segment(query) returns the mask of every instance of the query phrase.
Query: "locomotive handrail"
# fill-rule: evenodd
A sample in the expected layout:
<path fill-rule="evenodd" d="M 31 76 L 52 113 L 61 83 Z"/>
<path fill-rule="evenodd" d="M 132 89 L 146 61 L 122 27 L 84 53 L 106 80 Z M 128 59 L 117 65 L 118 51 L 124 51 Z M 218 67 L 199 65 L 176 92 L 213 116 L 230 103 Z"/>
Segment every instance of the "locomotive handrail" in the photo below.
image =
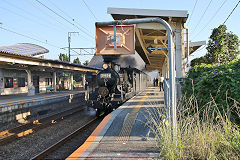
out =
<path fill-rule="evenodd" d="M 169 105 L 171 108 L 171 113 L 173 128 L 173 135 L 175 139 L 175 137 L 177 132 L 177 128 L 176 121 L 177 123 L 176 115 L 176 111 L 175 92 L 175 59 L 173 45 L 172 30 L 170 25 L 164 20 L 160 18 L 156 18 L 149 18 L 133 19 L 119 20 L 104 22 L 96 22 L 95 25 L 100 27 L 101 26 L 107 26 L 114 25 L 112 26 L 121 25 L 127 25 L 143 23 L 154 23 L 152 22 L 160 23 L 165 27 L 168 33 L 168 49 L 169 65 L 169 69 L 170 93 L 170 101 Z"/>

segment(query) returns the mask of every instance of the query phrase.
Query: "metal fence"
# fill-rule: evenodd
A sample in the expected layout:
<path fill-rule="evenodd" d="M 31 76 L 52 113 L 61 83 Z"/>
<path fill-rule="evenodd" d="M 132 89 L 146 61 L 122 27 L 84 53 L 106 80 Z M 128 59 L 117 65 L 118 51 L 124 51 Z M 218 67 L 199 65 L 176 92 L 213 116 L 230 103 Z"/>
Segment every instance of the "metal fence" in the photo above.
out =
<path fill-rule="evenodd" d="M 170 99 L 171 101 L 170 92 L 170 88 L 169 79 L 165 79 L 164 82 L 164 97 L 165 109 L 169 119 L 169 122 L 171 122 L 172 113 L 171 112 Z M 174 94 L 176 94 L 175 98 L 176 96 L 175 102 L 177 103 L 174 105 L 179 107 L 177 108 L 181 108 L 181 106 L 179 104 L 180 101 L 182 96 L 181 87 L 180 81 L 183 79 L 180 79 L 176 78 L 175 85 L 176 93 Z"/>

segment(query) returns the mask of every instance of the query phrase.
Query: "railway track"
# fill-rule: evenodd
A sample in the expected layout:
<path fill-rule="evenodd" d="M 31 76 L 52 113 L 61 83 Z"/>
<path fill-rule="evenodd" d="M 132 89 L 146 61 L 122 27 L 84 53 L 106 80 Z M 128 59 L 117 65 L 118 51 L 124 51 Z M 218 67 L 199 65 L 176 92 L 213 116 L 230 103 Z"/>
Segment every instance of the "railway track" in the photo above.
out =
<path fill-rule="evenodd" d="M 63 138 L 59 141 L 46 149 L 37 155 L 32 158 L 31 159 L 31 160 L 46 159 L 64 159 L 68 157 L 71 153 L 79 147 L 80 147 L 80 145 L 84 143 L 84 142 L 88 137 L 101 121 L 103 119 L 101 118 L 94 118 L 88 122 L 83 126 L 79 128 L 65 137 Z"/>
<path fill-rule="evenodd" d="M 15 140 L 23 137 L 36 132 L 41 129 L 48 126 L 60 121 L 69 117 L 83 110 L 85 108 L 80 108 L 76 107 L 78 108 L 73 108 L 44 118 L 37 120 L 31 122 L 14 128 L 0 132 L 0 145 L 2 145 L 11 142 Z"/>

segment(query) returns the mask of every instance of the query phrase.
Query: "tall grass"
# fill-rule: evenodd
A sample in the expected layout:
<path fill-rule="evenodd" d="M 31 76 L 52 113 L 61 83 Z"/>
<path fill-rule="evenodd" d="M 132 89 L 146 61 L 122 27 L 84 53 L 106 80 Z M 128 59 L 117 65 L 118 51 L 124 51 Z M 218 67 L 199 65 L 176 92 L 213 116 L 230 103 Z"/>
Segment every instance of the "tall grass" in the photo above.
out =
<path fill-rule="evenodd" d="M 234 159 L 240 159 L 240 127 L 230 121 L 231 113 L 230 111 L 234 109 L 240 119 L 239 108 L 239 104 L 235 101 L 234 106 L 228 106 L 227 112 L 221 113 L 218 107 L 213 99 L 204 107 L 206 109 L 203 111 L 198 111 L 198 104 L 196 99 L 193 94 L 186 102 L 177 113 L 178 118 L 177 123 L 177 136 L 175 140 L 172 137 L 172 132 L 171 125 L 168 120 L 168 116 L 163 108 L 156 108 L 148 111 L 148 121 L 147 125 L 151 128 L 152 132 L 156 135 L 157 144 L 158 148 L 159 146 L 160 156 L 166 159 Z"/>

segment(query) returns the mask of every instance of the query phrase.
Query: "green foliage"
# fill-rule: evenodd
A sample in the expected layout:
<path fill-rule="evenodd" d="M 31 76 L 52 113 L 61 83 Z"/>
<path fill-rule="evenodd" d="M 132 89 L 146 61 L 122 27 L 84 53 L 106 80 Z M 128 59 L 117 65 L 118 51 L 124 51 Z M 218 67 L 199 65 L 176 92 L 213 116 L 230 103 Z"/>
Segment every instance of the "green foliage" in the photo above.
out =
<path fill-rule="evenodd" d="M 81 64 L 81 63 L 78 57 L 72 61 L 74 62 L 72 63 L 80 64 Z"/>
<path fill-rule="evenodd" d="M 83 65 L 87 66 L 89 63 L 89 61 L 87 59 L 83 64 Z"/>
<path fill-rule="evenodd" d="M 168 121 L 168 117 L 165 113 L 165 108 L 153 106 L 154 107 L 149 107 L 147 114 L 145 116 L 147 120 L 147 124 L 152 131 L 155 135 L 157 140 L 156 145 L 159 147 L 161 159 L 170 159 L 168 160 L 184 159 L 240 159 L 240 127 L 229 121 L 230 115 L 229 111 L 232 109 L 239 109 L 239 104 L 234 104 L 233 106 L 229 106 L 226 113 L 222 114 L 213 99 L 205 106 L 204 114 L 200 116 L 198 105 L 198 101 L 194 95 L 192 95 L 182 103 L 182 108 L 178 111 L 177 116 L 177 133 L 175 138 L 173 138 L 172 129 L 172 125 Z M 216 109 L 211 113 L 209 112 L 209 108 L 212 107 L 212 103 Z M 239 119 L 240 118 L 240 114 L 238 114 Z"/>
<path fill-rule="evenodd" d="M 204 105 L 213 99 L 214 99 L 216 103 L 219 107 L 222 113 L 226 111 L 226 107 L 233 104 L 234 100 L 240 102 L 240 60 L 236 60 L 234 61 L 223 65 L 217 64 L 216 65 L 204 64 L 198 65 L 193 68 L 187 73 L 188 77 L 184 81 L 182 88 L 185 95 L 189 98 L 193 93 L 198 100 L 199 105 L 201 110 L 205 110 Z M 240 120 L 238 119 L 238 123 L 240 124 Z"/>
<path fill-rule="evenodd" d="M 59 60 L 62 61 L 69 62 L 69 58 L 67 54 L 60 53 L 59 56 Z"/>
<path fill-rule="evenodd" d="M 237 55 L 239 55 L 239 37 L 231 32 L 225 32 L 227 31 L 227 27 L 225 25 L 221 25 L 217 28 L 214 28 L 210 37 L 210 39 L 208 42 L 207 50 L 208 52 L 206 56 L 206 57 L 209 61 L 209 63 L 215 63 L 219 62 L 220 63 L 224 63 L 229 62 L 235 59 L 236 59 Z"/>
<path fill-rule="evenodd" d="M 206 57 L 199 57 L 201 58 L 196 58 L 191 61 L 191 67 L 196 66 L 194 65 L 199 65 L 203 63 L 206 63 L 207 62 Z"/>
<path fill-rule="evenodd" d="M 80 73 L 74 73 L 73 75 L 73 79 L 77 82 L 81 82 L 82 80 L 82 74 Z"/>
<path fill-rule="evenodd" d="M 73 78 L 76 82 L 81 82 L 82 80 L 82 74 L 80 73 L 74 73 Z M 78 57 L 72 61 L 74 62 L 72 63 L 80 64 L 81 64 L 81 63 Z"/>
<path fill-rule="evenodd" d="M 233 32 L 227 32 L 227 28 L 225 25 L 221 25 L 217 28 L 214 28 L 211 35 L 206 48 L 207 50 L 207 54 L 203 57 L 193 60 L 193 64 L 190 65 L 192 66 L 199 65 L 202 63 L 210 64 L 215 63 L 226 63 L 230 62 L 235 59 L 236 59 L 239 54 L 240 54 L 239 49 L 239 39 L 237 35 L 232 33 Z"/>

